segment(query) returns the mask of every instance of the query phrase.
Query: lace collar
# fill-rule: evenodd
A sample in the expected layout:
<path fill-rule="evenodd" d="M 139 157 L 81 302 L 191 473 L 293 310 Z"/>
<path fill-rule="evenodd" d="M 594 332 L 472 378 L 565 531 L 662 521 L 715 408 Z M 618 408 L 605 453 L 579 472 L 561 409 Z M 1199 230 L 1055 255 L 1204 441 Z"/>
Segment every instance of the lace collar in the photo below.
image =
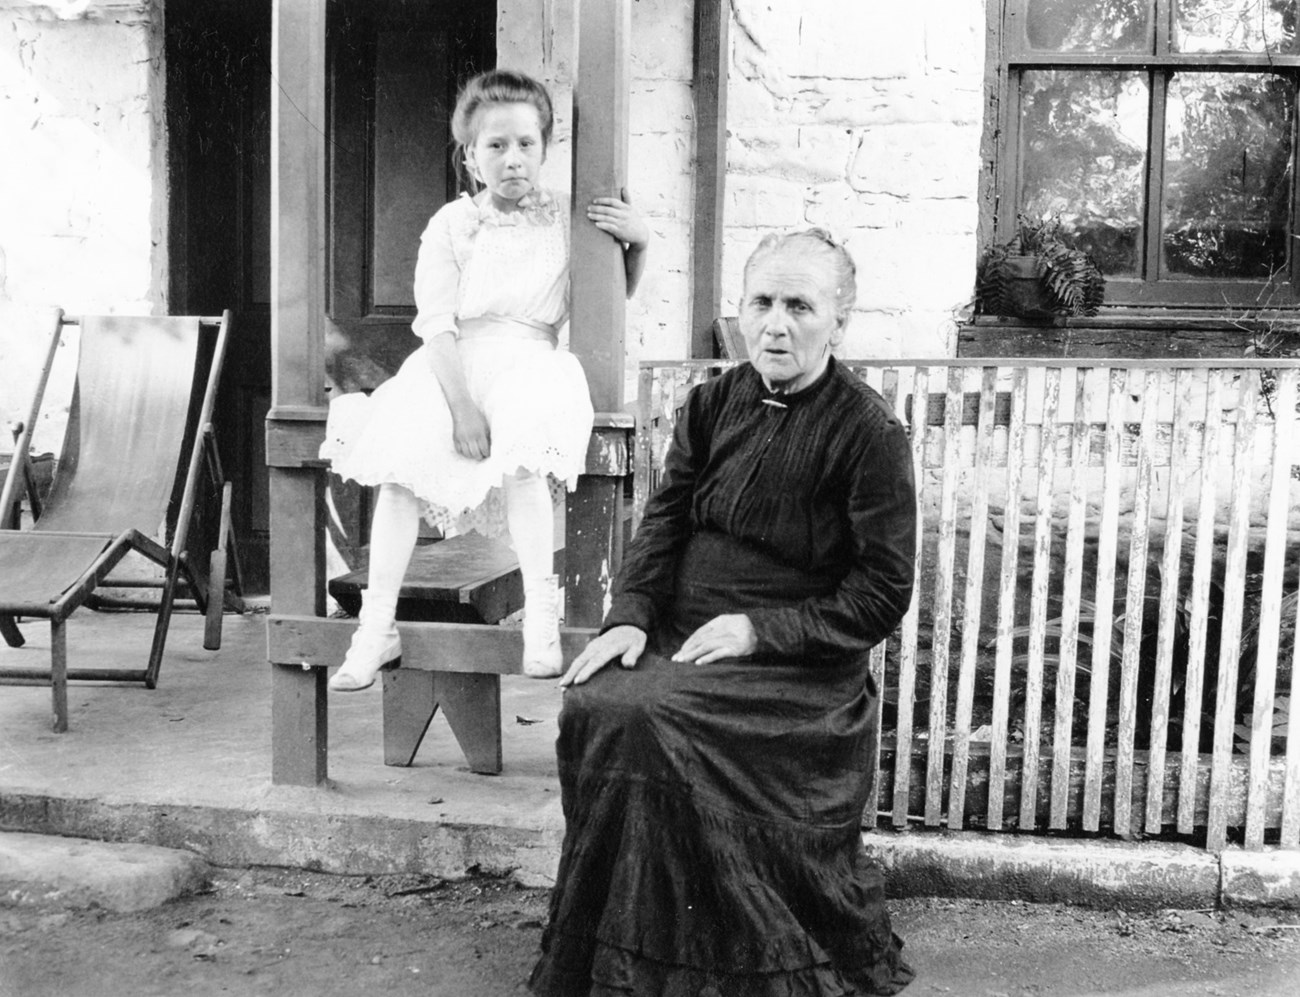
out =
<path fill-rule="evenodd" d="M 547 189 L 538 188 L 521 199 L 519 209 L 512 211 L 503 211 L 494 205 L 489 195 L 481 202 L 466 192 L 460 196 L 469 200 L 476 226 L 501 227 L 523 225 L 546 225 L 555 223 L 560 218 L 561 206 L 555 195 Z"/>

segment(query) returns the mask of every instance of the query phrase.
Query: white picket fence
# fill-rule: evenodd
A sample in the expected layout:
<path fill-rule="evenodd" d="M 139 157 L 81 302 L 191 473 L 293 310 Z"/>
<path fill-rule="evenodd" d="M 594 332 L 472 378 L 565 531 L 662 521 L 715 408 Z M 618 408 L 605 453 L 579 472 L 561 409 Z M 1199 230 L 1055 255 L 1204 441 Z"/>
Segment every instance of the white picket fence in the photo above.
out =
<path fill-rule="evenodd" d="M 998 830 L 1109 832 L 1121 837 L 1180 834 L 1217 851 L 1228 843 L 1300 845 L 1300 725 L 1295 694 L 1297 557 L 1296 401 L 1300 362 L 1069 361 L 963 359 L 848 362 L 895 410 L 910 434 L 921 509 L 915 597 L 899 632 L 873 652 L 873 666 L 882 685 L 877 807 L 866 822 Z M 726 360 L 642 363 L 634 476 L 636 520 L 660 468 L 688 388 L 730 366 Z"/>

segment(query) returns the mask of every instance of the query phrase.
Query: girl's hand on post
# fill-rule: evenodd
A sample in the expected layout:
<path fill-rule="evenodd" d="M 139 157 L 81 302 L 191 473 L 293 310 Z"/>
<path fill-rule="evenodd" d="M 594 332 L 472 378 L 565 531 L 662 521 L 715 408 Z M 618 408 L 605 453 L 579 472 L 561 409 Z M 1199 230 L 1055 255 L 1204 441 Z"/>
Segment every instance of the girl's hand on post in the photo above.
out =
<path fill-rule="evenodd" d="M 480 411 L 474 405 L 468 405 L 462 408 L 453 409 L 453 437 L 456 450 L 463 457 L 480 460 L 490 456 L 490 439 L 488 423 Z"/>
<path fill-rule="evenodd" d="M 650 239 L 648 226 L 632 206 L 627 191 L 623 188 L 621 198 L 603 197 L 595 198 L 587 209 L 588 217 L 596 227 L 620 242 L 624 249 L 623 253 L 627 296 L 631 297 L 638 286 L 645 267 L 646 250 Z"/>
<path fill-rule="evenodd" d="M 749 656 L 757 650 L 757 637 L 751 622 L 745 614 L 729 614 L 718 616 L 706 623 L 689 636 L 671 660 L 681 662 L 693 662 L 698 665 L 726 658 L 736 658 Z"/>
<path fill-rule="evenodd" d="M 588 218 L 601 230 L 609 234 L 632 249 L 644 249 L 648 244 L 650 235 L 648 227 L 637 211 L 633 208 L 624 189 L 622 199 L 610 197 L 595 197 L 587 209 Z"/>

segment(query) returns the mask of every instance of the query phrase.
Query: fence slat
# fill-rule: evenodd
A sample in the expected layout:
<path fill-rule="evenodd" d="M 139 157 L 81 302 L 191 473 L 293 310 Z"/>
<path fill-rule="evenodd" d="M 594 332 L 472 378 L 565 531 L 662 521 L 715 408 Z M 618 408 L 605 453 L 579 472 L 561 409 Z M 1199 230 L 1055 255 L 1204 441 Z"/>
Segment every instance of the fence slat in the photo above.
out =
<path fill-rule="evenodd" d="M 1107 722 L 1110 660 L 1112 646 L 1116 556 L 1118 540 L 1119 503 L 1121 485 L 1120 442 L 1124 381 L 1124 370 L 1112 368 L 1109 372 L 1101 515 L 1099 530 L 1090 680 L 1088 709 L 1087 766 L 1085 778 L 1083 828 L 1094 832 L 1099 826 L 1103 755 Z"/>
<path fill-rule="evenodd" d="M 979 419 L 976 430 L 975 460 L 971 496 L 961 653 L 953 733 L 948 815 L 948 828 L 959 829 L 965 824 L 965 801 L 975 678 L 979 645 L 983 591 L 984 557 L 987 532 L 991 453 L 993 440 L 993 410 L 996 388 L 997 367 L 985 367 L 981 379 Z"/>
<path fill-rule="evenodd" d="M 1226 846 L 1227 809 L 1236 705 L 1236 687 L 1241 641 L 1250 513 L 1251 471 L 1249 460 L 1253 447 L 1257 377 L 1250 371 L 1239 377 L 1233 452 L 1233 464 L 1227 552 L 1224 579 L 1224 603 L 1219 655 L 1207 833 L 1207 848 L 1218 853 Z"/>
<path fill-rule="evenodd" d="M 952 625 L 953 581 L 956 541 L 957 474 L 943 474 L 940 497 L 938 562 L 935 585 L 929 716 L 925 821 L 927 825 L 937 825 L 941 822 L 947 724 L 947 702 L 949 653 Z M 957 468 L 960 444 L 963 370 L 954 366 L 948 372 L 947 408 L 943 437 L 944 467 Z"/>
<path fill-rule="evenodd" d="M 891 822 L 895 828 L 904 828 L 908 825 L 916 675 L 918 659 L 920 604 L 920 580 L 922 576 L 924 524 L 922 515 L 918 514 L 915 549 L 914 576 L 917 580 L 909 608 L 903 619 L 900 634 L 896 745 L 893 800 L 891 808 Z M 924 509 L 927 490 L 923 469 L 926 443 L 926 428 L 923 419 L 916 416 L 928 410 L 929 368 L 920 367 L 915 370 L 913 388 L 913 413 L 909 427 L 918 509 Z"/>
<path fill-rule="evenodd" d="M 1075 373 L 1075 391 L 1074 422 L 1071 435 L 1071 479 L 1066 541 L 1054 726 L 1052 792 L 1050 827 L 1054 829 L 1066 828 L 1070 792 L 1069 763 L 1072 735 L 1076 663 L 1078 651 L 1082 592 L 1083 555 L 1086 524 L 1087 474 L 1084 459 L 1089 443 L 1089 428 L 1087 418 L 1087 388 L 1090 370 L 1081 366 Z"/>
<path fill-rule="evenodd" d="M 1165 508 L 1165 527 L 1161 562 L 1156 661 L 1149 743 L 1150 764 L 1148 770 L 1147 799 L 1145 829 L 1149 834 L 1160 833 L 1163 823 L 1162 793 L 1168 733 L 1173 659 L 1180 587 L 1180 569 L 1188 454 L 1188 424 L 1191 400 L 1192 372 L 1184 367 L 1174 371 L 1171 460 Z"/>
<path fill-rule="evenodd" d="M 1216 486 L 1220 460 L 1223 378 L 1221 370 L 1211 368 L 1206 379 L 1206 415 L 1203 441 L 1197 522 L 1190 595 L 1189 646 L 1187 670 L 1184 683 L 1185 701 L 1177 830 L 1185 834 L 1194 831 L 1196 804 L 1201 718 L 1210 615 L 1210 600 L 1217 501 Z"/>
<path fill-rule="evenodd" d="M 1157 406 L 1159 402 L 1158 383 L 1152 384 L 1144 370 L 1130 371 L 1128 391 L 1133 397 L 1142 399 L 1139 458 L 1133 492 L 1133 507 L 1126 586 L 1116 751 L 1116 774 L 1113 816 L 1116 833 L 1128 835 L 1132 824 L 1133 766 L 1137 704 L 1137 689 L 1144 624 L 1152 476 L 1152 452 Z"/>
<path fill-rule="evenodd" d="M 1300 847 L 1300 680 L 1297 676 L 1300 667 L 1300 598 L 1295 603 L 1296 614 L 1293 618 L 1294 637 L 1292 651 L 1287 728 L 1286 751 L 1280 843 L 1282 847 L 1291 848 Z"/>
<path fill-rule="evenodd" d="M 1278 371 L 1275 382 L 1271 475 L 1265 536 L 1265 553 L 1257 632 L 1253 703 L 1250 728 L 1250 771 L 1244 843 L 1247 848 L 1258 849 L 1263 847 L 1265 810 L 1268 792 L 1268 767 L 1271 755 L 1283 582 L 1294 436 L 1293 429 L 1296 404 L 1296 371 Z"/>
<path fill-rule="evenodd" d="M 1012 648 L 1020 541 L 1021 494 L 1027 399 L 1027 372 L 1022 366 L 1012 369 L 1012 400 L 1007 442 L 1006 495 L 999 585 L 990 752 L 988 828 L 996 831 L 1003 826 L 1011 684 Z M 986 376 L 992 383 L 997 370 L 989 367 Z M 1035 788 L 1031 785 L 1028 791 L 1032 796 Z M 1026 744 L 1031 736 L 1026 730 Z"/>
<path fill-rule="evenodd" d="M 872 756 L 876 762 L 871 767 L 868 794 L 869 803 L 864 814 L 863 826 L 872 830 L 878 825 L 881 772 L 880 764 L 883 730 L 882 713 L 887 691 L 886 656 L 888 640 L 881 642 L 872 649 L 869 660 L 869 668 L 876 685 L 876 695 L 873 707 L 874 732 L 872 747 Z M 897 411 L 898 371 L 891 368 L 881 372 L 881 394 L 890 409 Z"/>
<path fill-rule="evenodd" d="M 643 367 L 638 371 L 638 393 L 636 403 L 635 447 L 633 457 L 633 506 L 631 520 L 631 531 L 635 534 L 649 496 L 653 446 L 653 419 L 651 408 L 656 372 L 655 368 Z"/>
<path fill-rule="evenodd" d="M 1043 689 L 1044 655 L 1051 574 L 1052 514 L 1058 434 L 1058 420 L 1061 368 L 1048 368 L 1044 375 L 1038 487 L 1036 495 L 1034 545 L 1030 592 L 1030 607 L 1026 675 L 1026 694 L 1024 718 L 1024 758 L 1019 826 L 1021 830 L 1034 828 L 1037 818 L 1038 770 L 1042 738 L 1040 732 Z"/>
<path fill-rule="evenodd" d="M 872 648 L 869 657 L 869 671 L 876 684 L 877 694 L 873 704 L 874 722 L 874 731 L 871 747 L 871 753 L 875 763 L 871 766 L 867 800 L 868 804 L 863 815 L 863 826 L 872 830 L 878 825 L 881 772 L 882 725 L 881 719 L 886 679 L 886 640 Z"/>

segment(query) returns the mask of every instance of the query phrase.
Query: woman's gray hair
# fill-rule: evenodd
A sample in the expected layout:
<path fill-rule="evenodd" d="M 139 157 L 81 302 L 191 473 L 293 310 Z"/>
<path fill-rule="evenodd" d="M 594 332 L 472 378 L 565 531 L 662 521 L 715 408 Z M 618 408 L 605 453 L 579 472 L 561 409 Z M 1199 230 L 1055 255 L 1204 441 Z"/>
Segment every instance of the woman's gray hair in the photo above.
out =
<path fill-rule="evenodd" d="M 747 286 L 751 270 L 761 259 L 781 249 L 788 247 L 821 255 L 829 265 L 834 279 L 836 303 L 842 318 L 846 317 L 856 303 L 856 265 L 849 253 L 827 230 L 819 227 L 810 228 L 782 233 L 770 233 L 763 238 L 751 254 L 744 267 L 743 276 Z"/>

